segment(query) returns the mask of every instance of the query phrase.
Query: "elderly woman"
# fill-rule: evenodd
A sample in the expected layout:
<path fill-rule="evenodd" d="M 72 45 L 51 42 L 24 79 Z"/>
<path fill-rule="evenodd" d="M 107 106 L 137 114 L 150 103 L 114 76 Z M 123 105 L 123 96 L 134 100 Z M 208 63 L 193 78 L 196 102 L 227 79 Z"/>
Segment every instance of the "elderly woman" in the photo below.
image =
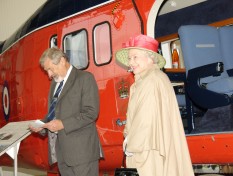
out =
<path fill-rule="evenodd" d="M 116 52 L 116 60 L 125 66 L 128 66 L 135 76 L 135 81 L 130 90 L 130 96 L 127 113 L 127 122 L 124 131 L 125 141 L 124 139 L 123 149 L 127 157 L 126 160 L 126 166 L 129 168 L 136 168 L 140 176 L 194 176 L 184 131 L 178 106 L 175 94 L 172 86 L 166 74 L 160 70 L 165 64 L 165 59 L 157 53 L 158 46 L 158 42 L 154 39 L 145 35 L 139 35 L 134 37 L 133 37 L 127 42 L 123 44 L 123 48 Z"/>

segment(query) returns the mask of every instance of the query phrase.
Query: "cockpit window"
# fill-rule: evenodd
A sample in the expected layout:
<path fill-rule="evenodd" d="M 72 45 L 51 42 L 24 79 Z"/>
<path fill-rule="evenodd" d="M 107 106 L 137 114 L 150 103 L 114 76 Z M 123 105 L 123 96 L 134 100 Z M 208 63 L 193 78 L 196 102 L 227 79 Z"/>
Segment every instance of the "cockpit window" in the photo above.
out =
<path fill-rule="evenodd" d="M 65 36 L 63 45 L 64 47 L 64 51 L 67 55 L 70 60 L 69 60 L 72 65 L 79 69 L 85 69 L 88 65 L 88 59 L 87 40 L 87 33 L 85 30 L 81 30 L 67 35 Z"/>

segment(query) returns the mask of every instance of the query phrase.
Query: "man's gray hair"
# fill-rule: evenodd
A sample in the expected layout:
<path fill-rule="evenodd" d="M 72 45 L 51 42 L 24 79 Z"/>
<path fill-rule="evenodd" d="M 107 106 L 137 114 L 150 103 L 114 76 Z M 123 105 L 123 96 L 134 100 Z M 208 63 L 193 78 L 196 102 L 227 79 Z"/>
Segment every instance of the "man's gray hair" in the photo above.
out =
<path fill-rule="evenodd" d="M 52 60 L 52 63 L 56 65 L 60 62 L 61 58 L 64 57 L 68 62 L 68 58 L 64 52 L 57 47 L 51 47 L 53 48 L 49 48 L 46 50 L 44 52 L 40 58 L 39 62 L 42 67 L 44 67 L 44 63 L 46 59 L 48 59 Z"/>

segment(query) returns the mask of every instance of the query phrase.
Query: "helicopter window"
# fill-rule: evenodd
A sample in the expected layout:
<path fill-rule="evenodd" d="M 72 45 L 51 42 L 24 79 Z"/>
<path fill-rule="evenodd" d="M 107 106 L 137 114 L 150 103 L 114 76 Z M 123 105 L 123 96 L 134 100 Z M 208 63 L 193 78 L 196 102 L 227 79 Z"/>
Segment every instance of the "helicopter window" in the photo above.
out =
<path fill-rule="evenodd" d="M 66 35 L 64 39 L 64 51 L 67 55 L 71 64 L 77 68 L 79 69 L 83 69 L 87 67 L 88 65 L 88 60 L 87 41 L 87 34 L 85 30 L 82 30 L 80 31 Z"/>
<path fill-rule="evenodd" d="M 101 65 L 109 63 L 111 60 L 112 52 L 111 48 L 110 25 L 106 22 L 96 25 L 93 32 L 94 46 L 94 58 L 96 65 Z"/>
<path fill-rule="evenodd" d="M 51 37 L 50 42 L 50 48 L 58 46 L 57 45 L 57 35 L 55 35 Z"/>

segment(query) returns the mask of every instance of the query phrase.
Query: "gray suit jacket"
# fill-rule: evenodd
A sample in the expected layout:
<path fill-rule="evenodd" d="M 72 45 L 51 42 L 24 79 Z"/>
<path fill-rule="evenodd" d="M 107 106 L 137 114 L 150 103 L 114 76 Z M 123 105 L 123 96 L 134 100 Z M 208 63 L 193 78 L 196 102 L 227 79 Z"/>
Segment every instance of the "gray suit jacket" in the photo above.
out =
<path fill-rule="evenodd" d="M 85 163 L 96 160 L 100 159 L 100 154 L 101 148 L 99 139 L 95 123 L 98 116 L 99 110 L 99 99 L 98 88 L 94 77 L 91 73 L 79 70 L 73 67 L 69 76 L 57 101 L 55 112 L 56 119 L 60 119 L 64 126 L 63 130 L 58 131 L 58 134 L 56 144 L 56 150 L 57 158 L 58 162 L 63 160 L 69 166 L 73 166 Z M 56 82 L 52 81 L 49 96 L 49 103 L 51 101 L 56 84 Z"/>

